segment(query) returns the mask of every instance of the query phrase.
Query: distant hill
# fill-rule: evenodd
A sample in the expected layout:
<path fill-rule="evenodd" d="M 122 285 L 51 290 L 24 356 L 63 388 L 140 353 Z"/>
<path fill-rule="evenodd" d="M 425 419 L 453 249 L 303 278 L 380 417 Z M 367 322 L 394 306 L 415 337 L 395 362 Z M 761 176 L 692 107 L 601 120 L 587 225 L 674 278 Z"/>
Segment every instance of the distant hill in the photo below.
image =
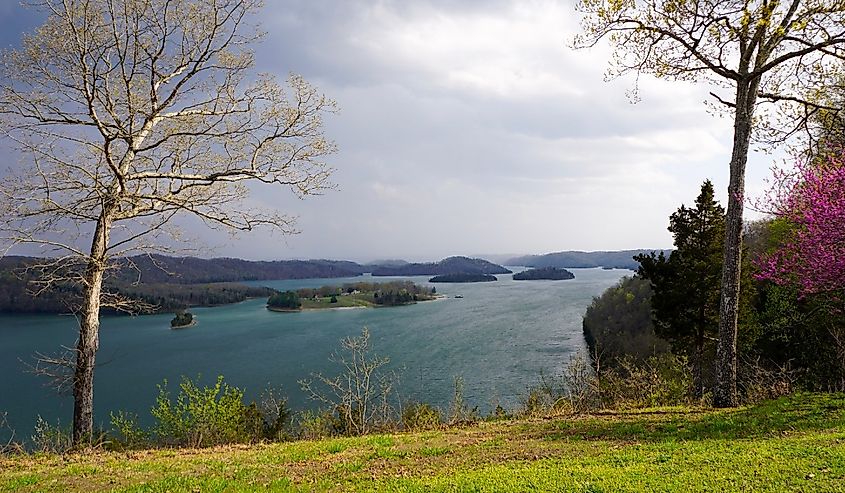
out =
<path fill-rule="evenodd" d="M 377 266 L 372 269 L 372 276 L 412 276 L 456 274 L 460 273 L 471 274 L 507 274 L 512 272 L 501 266 L 482 259 L 459 256 L 453 256 L 437 262 L 427 263 L 410 263 L 402 265 L 386 266 Z"/>
<path fill-rule="evenodd" d="M 639 267 L 639 263 L 632 259 L 636 255 L 663 251 L 668 254 L 671 250 L 647 249 L 611 251 L 584 252 L 580 251 L 566 251 L 550 253 L 543 255 L 527 255 L 508 259 L 505 265 L 522 266 L 536 268 L 550 267 L 567 268 L 587 268 L 602 267 L 628 269 L 635 270 Z"/>
<path fill-rule="evenodd" d="M 383 260 L 378 260 L 370 262 L 363 264 L 367 267 L 389 266 L 393 267 L 406 265 L 410 262 L 400 259 L 385 259 Z"/>
<path fill-rule="evenodd" d="M 137 256 L 124 261 L 126 266 L 118 276 L 123 281 L 133 281 L 139 278 L 143 283 L 174 283 L 185 284 L 263 280 L 352 277 L 362 275 L 366 269 L 359 264 L 349 261 L 315 260 L 251 261 L 234 258 L 224 258 L 204 259 L 192 257 L 172 257 L 160 255 Z"/>

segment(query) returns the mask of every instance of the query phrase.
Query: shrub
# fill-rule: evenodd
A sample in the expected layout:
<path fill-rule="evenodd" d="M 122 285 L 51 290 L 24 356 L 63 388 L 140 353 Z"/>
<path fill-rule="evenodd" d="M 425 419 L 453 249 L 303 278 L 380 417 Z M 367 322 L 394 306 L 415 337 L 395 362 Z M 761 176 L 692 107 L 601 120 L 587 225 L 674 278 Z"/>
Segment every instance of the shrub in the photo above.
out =
<path fill-rule="evenodd" d="M 796 390 L 798 379 L 800 372 L 793 367 L 788 360 L 783 366 L 770 362 L 764 363 L 760 357 L 744 357 L 740 359 L 740 365 L 738 373 L 738 385 L 741 390 L 742 398 L 745 404 L 753 404 L 765 400 L 778 398 L 790 394 Z"/>
<path fill-rule="evenodd" d="M 600 377 L 601 402 L 606 406 L 618 408 L 636 408 L 675 405 L 687 404 L 694 400 L 693 393 L 693 376 L 686 358 L 669 353 L 664 353 L 646 359 L 643 363 L 638 364 L 631 358 L 620 360 L 620 368 L 603 373 Z"/>
<path fill-rule="evenodd" d="M 402 411 L 401 419 L 404 430 L 429 430 L 439 428 L 442 423 L 442 417 L 440 411 L 436 408 L 426 403 L 409 403 Z"/>
<path fill-rule="evenodd" d="M 590 364 L 589 360 L 583 352 L 580 351 L 571 357 L 561 377 L 563 392 L 555 391 L 553 379 L 549 381 L 551 395 L 554 399 L 552 406 L 555 410 L 565 408 L 573 412 L 582 412 L 597 407 L 600 403 L 598 392 L 598 381 L 597 376 Z"/>
<path fill-rule="evenodd" d="M 570 356 L 570 360 L 563 373 L 557 376 L 549 376 L 541 373 L 540 382 L 529 390 L 526 396 L 522 399 L 520 408 L 516 414 L 525 417 L 537 417 L 567 413 L 580 412 L 594 407 L 597 399 L 595 376 L 582 353 Z"/>
<path fill-rule="evenodd" d="M 149 434 L 138 425 L 138 416 L 134 414 L 130 414 L 123 411 L 119 411 L 110 413 L 110 419 L 113 430 L 111 434 L 113 447 L 120 450 L 139 448 L 146 446 L 149 442 Z"/>
<path fill-rule="evenodd" d="M 262 394 L 260 410 L 263 421 L 263 434 L 264 438 L 272 441 L 286 441 L 292 439 L 293 435 L 292 426 L 292 412 L 288 406 L 287 402 L 287 398 L 283 396 L 280 390 L 269 387 Z"/>
<path fill-rule="evenodd" d="M 71 431 L 69 427 L 62 427 L 58 422 L 54 426 L 40 416 L 38 416 L 33 434 L 31 440 L 35 451 L 44 453 L 55 454 L 62 454 L 71 450 L 73 445 L 72 440 Z"/>
<path fill-rule="evenodd" d="M 631 356 L 619 359 L 615 367 L 598 373 L 594 371 L 583 353 L 579 353 L 571 357 L 562 374 L 556 377 L 541 376 L 541 383 L 531 389 L 523 400 L 518 414 L 531 417 L 578 413 L 604 408 L 638 408 L 687 404 L 693 401 L 693 377 L 686 358 L 667 353 L 656 355 L 640 361 Z"/>
<path fill-rule="evenodd" d="M 338 435 L 337 418 L 329 411 L 309 411 L 299 413 L 297 421 L 298 434 L 300 438 L 307 440 L 319 439 Z"/>
<path fill-rule="evenodd" d="M 221 444 L 250 442 L 260 439 L 261 435 L 256 424 L 258 420 L 256 406 L 244 406 L 242 390 L 224 383 L 221 375 L 213 386 L 200 387 L 188 378 L 184 377 L 179 387 L 179 393 L 173 402 L 167 389 L 167 381 L 160 385 L 155 407 L 150 411 L 157 421 L 154 431 L 160 442 L 167 444 L 201 447 Z"/>
<path fill-rule="evenodd" d="M 450 406 L 449 421 L 449 425 L 474 423 L 480 420 L 479 411 L 477 406 L 470 408 L 465 400 L 464 393 L 464 381 L 462 377 L 457 376 L 454 380 L 454 393 L 452 402 Z"/>

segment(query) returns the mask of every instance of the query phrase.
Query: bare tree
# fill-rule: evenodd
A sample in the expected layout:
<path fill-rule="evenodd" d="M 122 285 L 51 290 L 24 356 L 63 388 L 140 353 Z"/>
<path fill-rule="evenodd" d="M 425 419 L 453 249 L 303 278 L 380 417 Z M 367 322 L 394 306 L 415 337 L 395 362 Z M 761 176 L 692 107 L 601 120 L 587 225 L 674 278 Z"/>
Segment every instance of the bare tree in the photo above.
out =
<path fill-rule="evenodd" d="M 43 25 L 24 38 L 20 49 L 3 52 L 1 66 L 0 111 L 4 141 L 16 148 L 22 164 L 0 184 L 0 226 L 7 249 L 17 244 L 39 244 L 52 259 L 42 280 L 45 286 L 70 280 L 80 283 L 84 295 L 78 308 L 79 338 L 75 351 L 73 441 L 79 446 L 92 436 L 93 380 L 98 340 L 100 307 L 124 302 L 103 290 L 103 280 L 117 258 L 174 244 L 180 234 L 170 221 L 181 214 L 195 216 L 208 226 L 246 232 L 262 225 L 287 234 L 293 232 L 293 218 L 278 212 L 251 207 L 247 200 L 252 183 L 288 188 L 299 198 L 325 190 L 331 170 L 321 160 L 335 149 L 323 136 L 322 116 L 335 106 L 300 77 L 291 75 L 286 89 L 268 75 L 254 75 L 251 45 L 262 37 L 253 22 L 262 3 L 258 0 L 42 0 L 30 2 L 49 16 Z"/>
<path fill-rule="evenodd" d="M 729 167 L 730 171 L 715 385 L 713 397 L 715 407 L 737 406 L 736 383 L 736 343 L 741 263 L 745 170 L 752 135 L 764 143 L 777 144 L 797 134 L 811 135 L 809 127 L 818 112 L 838 113 L 840 109 L 825 104 L 822 96 L 828 88 L 838 84 L 845 57 L 845 2 L 837 0 L 626 0 L 579 0 L 578 9 L 584 13 L 583 33 L 574 40 L 577 47 L 590 47 L 607 38 L 615 49 L 610 76 L 632 72 L 649 74 L 673 80 L 706 82 L 714 87 L 715 106 L 730 114 L 734 123 L 733 148 Z"/>
<path fill-rule="evenodd" d="M 342 425 L 347 433 L 357 435 L 367 434 L 375 427 L 389 424 L 395 413 L 391 400 L 393 396 L 397 379 L 396 373 L 384 370 L 390 359 L 371 355 L 370 334 L 368 329 L 364 327 L 360 337 L 348 337 L 341 340 L 341 347 L 344 353 L 333 355 L 331 360 L 342 366 L 342 373 L 331 378 L 319 373 L 313 374 L 310 379 L 304 379 L 299 382 L 303 390 L 311 399 L 326 405 L 338 414 Z"/>

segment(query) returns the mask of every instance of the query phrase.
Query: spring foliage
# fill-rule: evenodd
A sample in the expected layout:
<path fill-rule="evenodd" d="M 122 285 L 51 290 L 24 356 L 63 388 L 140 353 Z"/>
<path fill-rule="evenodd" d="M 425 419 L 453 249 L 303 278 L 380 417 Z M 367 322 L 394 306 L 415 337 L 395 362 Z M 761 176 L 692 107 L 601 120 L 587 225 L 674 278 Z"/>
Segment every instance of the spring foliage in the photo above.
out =
<path fill-rule="evenodd" d="M 787 236 L 779 247 L 761 258 L 758 264 L 760 269 L 759 278 L 772 281 L 780 285 L 796 285 L 803 295 L 835 291 L 845 289 L 845 163 L 841 154 L 825 158 L 820 164 L 800 164 L 794 172 L 776 170 L 773 185 L 765 199 L 768 210 L 779 220 L 789 226 Z"/>

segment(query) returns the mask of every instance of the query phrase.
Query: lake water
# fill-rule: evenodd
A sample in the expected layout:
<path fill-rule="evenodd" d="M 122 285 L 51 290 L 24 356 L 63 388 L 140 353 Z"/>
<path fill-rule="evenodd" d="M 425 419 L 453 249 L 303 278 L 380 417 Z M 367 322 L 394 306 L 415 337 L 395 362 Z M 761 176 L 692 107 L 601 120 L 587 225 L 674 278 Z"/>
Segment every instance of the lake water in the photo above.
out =
<path fill-rule="evenodd" d="M 359 335 L 363 327 L 369 328 L 375 353 L 391 358 L 390 366 L 401 373 L 400 396 L 447 406 L 453 394 L 455 376 L 464 378 L 466 400 L 486 412 L 497 402 L 506 407 L 517 405 L 528 387 L 538 382 L 541 374 L 558 374 L 574 353 L 585 348 L 580 321 L 591 299 L 631 271 L 624 270 L 571 269 L 577 278 L 565 281 L 513 281 L 510 275 L 499 275 L 499 282 L 466 284 L 436 284 L 438 292 L 449 298 L 402 307 L 284 313 L 268 312 L 263 298 L 220 307 L 191 309 L 199 322 L 194 328 L 170 330 L 171 315 L 103 318 L 95 384 L 95 422 L 108 425 L 108 411 L 121 409 L 139 414 L 143 422 L 150 423 L 149 411 L 157 394 L 157 384 L 168 378 L 172 389 L 182 376 L 202 377 L 202 383 L 212 383 L 217 375 L 224 375 L 227 383 L 243 388 L 250 399 L 258 397 L 267 386 L 281 387 L 295 410 L 311 406 L 296 382 L 314 372 L 335 375 L 338 367 L 328 360 L 342 337 Z M 36 352 L 55 353 L 63 346 L 74 346 L 77 322 L 70 316 L 0 316 L 0 413 L 5 412 L 19 439 L 28 437 L 39 414 L 50 422 L 71 423 L 72 400 L 45 388 L 43 378 L 24 371 Z M 428 277 L 392 278 L 361 278 L 270 281 L 255 282 L 281 290 L 361 281 L 406 279 L 425 284 Z"/>

